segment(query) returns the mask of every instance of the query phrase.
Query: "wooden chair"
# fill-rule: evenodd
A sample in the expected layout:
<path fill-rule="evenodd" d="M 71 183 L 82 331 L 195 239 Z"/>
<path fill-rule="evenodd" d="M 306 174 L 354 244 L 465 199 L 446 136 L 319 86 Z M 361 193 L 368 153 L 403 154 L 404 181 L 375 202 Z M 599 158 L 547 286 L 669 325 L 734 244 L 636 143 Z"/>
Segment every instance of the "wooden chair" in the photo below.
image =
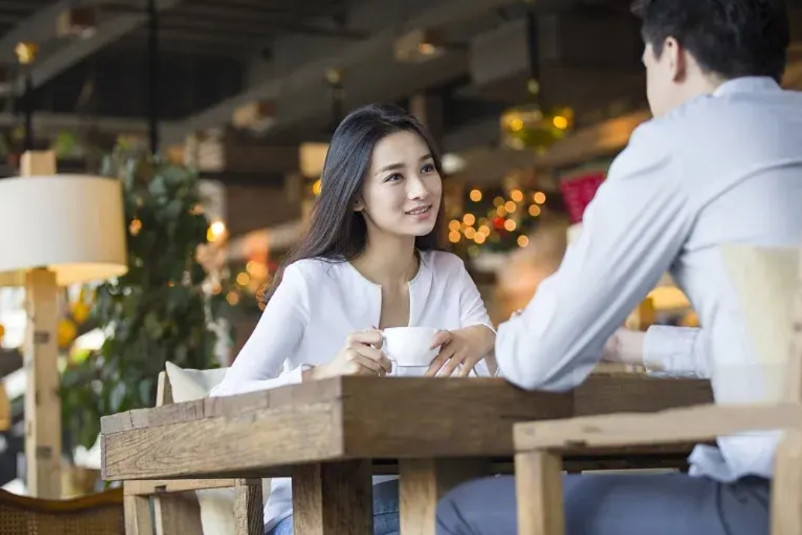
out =
<path fill-rule="evenodd" d="M 771 535 L 799 535 L 802 531 L 802 255 L 800 255 L 796 286 L 791 311 L 791 349 L 790 360 L 782 364 L 787 382 L 784 393 L 778 392 L 776 398 L 759 405 L 712 404 L 648 414 L 619 414 L 516 424 L 514 429 L 516 486 L 519 535 L 564 535 L 562 480 L 563 455 L 591 451 L 613 452 L 625 448 L 629 451 L 639 448 L 646 449 L 691 441 L 700 442 L 713 440 L 718 436 L 755 431 L 783 430 L 783 436 L 774 458 L 774 473 L 771 490 Z M 766 281 L 760 274 L 754 274 L 755 280 Z M 780 311 L 778 318 L 788 313 Z"/>
<path fill-rule="evenodd" d="M 145 480 L 124 482 L 125 535 L 217 535 L 203 533 L 199 503 L 194 491 L 218 488 L 235 488 L 234 509 L 236 535 L 264 535 L 263 517 L 262 481 L 258 479 L 220 479 L 198 480 L 188 479 L 184 480 Z M 161 406 L 173 402 L 172 391 L 167 373 L 163 371 L 158 377 L 157 401 L 156 405 Z"/>
<path fill-rule="evenodd" d="M 118 535 L 124 532 L 123 506 L 123 491 L 119 488 L 83 497 L 66 500 L 51 500 L 19 496 L 0 489 L 0 532 L 4 535 Z"/>

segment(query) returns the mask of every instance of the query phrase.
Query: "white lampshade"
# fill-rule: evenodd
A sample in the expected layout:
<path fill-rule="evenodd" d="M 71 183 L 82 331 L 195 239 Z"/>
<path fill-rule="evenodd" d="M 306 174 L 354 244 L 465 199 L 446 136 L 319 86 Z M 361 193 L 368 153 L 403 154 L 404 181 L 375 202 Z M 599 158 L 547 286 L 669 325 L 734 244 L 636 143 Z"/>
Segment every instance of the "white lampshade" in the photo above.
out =
<path fill-rule="evenodd" d="M 121 183 L 117 179 L 78 175 L 58 175 L 0 179 L 0 285 L 24 285 L 24 273 L 31 268 L 45 267 L 55 272 L 57 284 L 61 286 L 119 276 L 127 271 L 125 224 Z"/>

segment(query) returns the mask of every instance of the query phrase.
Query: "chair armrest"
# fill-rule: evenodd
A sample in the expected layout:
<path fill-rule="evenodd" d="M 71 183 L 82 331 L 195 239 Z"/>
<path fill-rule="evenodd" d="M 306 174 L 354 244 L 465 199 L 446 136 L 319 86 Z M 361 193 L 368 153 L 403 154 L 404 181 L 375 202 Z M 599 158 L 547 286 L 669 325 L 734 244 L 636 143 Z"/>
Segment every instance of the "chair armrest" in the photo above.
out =
<path fill-rule="evenodd" d="M 802 405 L 786 403 L 759 405 L 720 405 L 712 404 L 662 411 L 654 413 L 628 413 L 522 423 L 514 425 L 514 442 L 516 451 L 550 450 L 581 451 L 587 449 L 595 449 L 674 444 L 713 440 L 718 436 L 756 431 L 764 431 L 799 427 L 802 420 Z"/>
<path fill-rule="evenodd" d="M 177 480 L 135 480 L 125 481 L 124 486 L 124 494 L 129 495 L 146 496 L 176 493 L 191 491 L 221 488 L 232 488 L 236 487 L 237 479 L 179 479 Z"/>

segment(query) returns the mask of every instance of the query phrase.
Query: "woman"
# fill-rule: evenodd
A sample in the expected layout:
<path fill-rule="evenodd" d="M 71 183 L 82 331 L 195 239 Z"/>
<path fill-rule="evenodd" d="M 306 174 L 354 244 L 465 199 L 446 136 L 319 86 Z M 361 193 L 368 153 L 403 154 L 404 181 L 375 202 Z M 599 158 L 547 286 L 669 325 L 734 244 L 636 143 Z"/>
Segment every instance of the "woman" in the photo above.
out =
<path fill-rule="evenodd" d="M 424 326 L 438 329 L 431 346 L 441 348 L 426 375 L 467 375 L 473 367 L 480 374 L 490 373 L 483 359 L 493 348 L 495 335 L 478 290 L 458 257 L 437 250 L 442 190 L 440 159 L 429 134 L 414 118 L 398 107 L 373 105 L 356 110 L 343 120 L 333 135 L 322 174 L 322 190 L 312 214 L 309 229 L 278 274 L 265 297 L 266 306 L 259 323 L 220 385 L 211 392 L 212 396 L 229 395 L 340 375 L 386 375 L 392 366 L 381 350 L 383 328 L 402 326 Z M 396 478 L 374 478 L 374 533 L 386 535 L 399 532 Z M 274 479 L 265 514 L 268 535 L 292 534 L 291 484 L 288 479 Z"/>

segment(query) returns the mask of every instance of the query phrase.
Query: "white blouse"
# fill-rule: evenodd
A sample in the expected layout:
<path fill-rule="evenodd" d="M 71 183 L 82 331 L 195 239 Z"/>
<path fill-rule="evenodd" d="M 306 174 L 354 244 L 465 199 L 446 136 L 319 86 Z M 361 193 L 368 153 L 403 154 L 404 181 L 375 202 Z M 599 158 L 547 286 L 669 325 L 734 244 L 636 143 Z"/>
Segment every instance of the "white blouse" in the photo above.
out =
<path fill-rule="evenodd" d="M 267 305 L 256 327 L 220 384 L 212 389 L 210 396 L 223 396 L 249 392 L 301 382 L 301 371 L 305 365 L 319 365 L 331 361 L 344 345 L 348 334 L 380 325 L 381 286 L 368 281 L 348 262 L 332 262 L 316 259 L 307 259 L 293 263 L 286 268 L 282 281 Z M 417 274 L 409 283 L 410 313 L 408 325 L 453 330 L 476 325 L 485 325 L 493 329 L 481 296 L 459 257 L 444 251 L 420 252 L 421 261 Z M 265 512 L 268 530 L 292 513 L 290 479 L 278 478 L 273 480 L 271 493 Z M 484 359 L 474 368 L 479 375 L 490 375 Z M 373 478 L 377 482 L 389 478 Z"/>

